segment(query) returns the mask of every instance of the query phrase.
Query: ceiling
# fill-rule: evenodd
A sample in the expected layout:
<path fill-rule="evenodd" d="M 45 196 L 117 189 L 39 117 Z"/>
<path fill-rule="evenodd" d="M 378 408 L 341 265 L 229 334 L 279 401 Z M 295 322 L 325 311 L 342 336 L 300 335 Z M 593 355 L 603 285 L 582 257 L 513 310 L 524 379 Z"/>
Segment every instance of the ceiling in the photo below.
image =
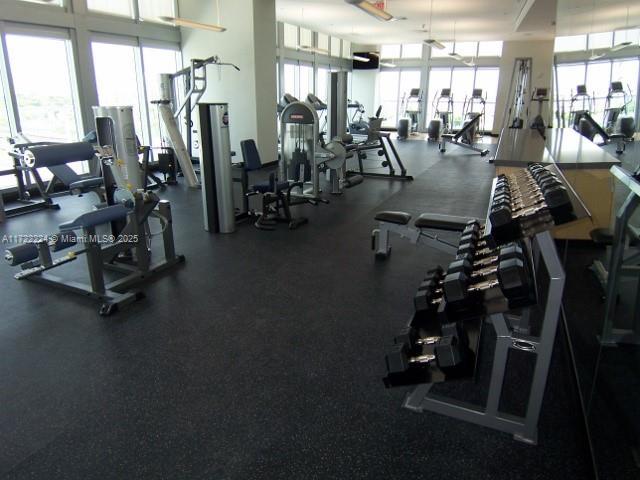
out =
<path fill-rule="evenodd" d="M 278 20 L 307 27 L 313 30 L 335 35 L 363 45 L 418 42 L 428 38 L 435 38 L 441 41 L 453 41 L 455 24 L 455 39 L 460 40 L 524 40 L 540 38 L 552 38 L 555 34 L 554 21 L 558 10 L 558 34 L 586 33 L 590 31 L 608 31 L 625 27 L 628 5 L 630 13 L 629 26 L 640 25 L 640 0 L 595 0 L 595 9 L 593 0 L 433 0 L 432 33 L 428 33 L 431 0 L 387 0 L 387 11 L 397 17 L 406 17 L 406 19 L 394 22 L 381 22 L 341 0 L 276 0 Z M 592 17 L 598 20 L 592 29 Z"/>

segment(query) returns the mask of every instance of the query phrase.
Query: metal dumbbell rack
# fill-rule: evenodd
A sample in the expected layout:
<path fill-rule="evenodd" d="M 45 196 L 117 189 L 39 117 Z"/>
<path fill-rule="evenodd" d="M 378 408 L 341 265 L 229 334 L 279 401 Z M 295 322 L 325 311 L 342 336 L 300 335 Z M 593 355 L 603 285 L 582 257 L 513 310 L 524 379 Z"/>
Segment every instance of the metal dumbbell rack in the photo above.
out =
<path fill-rule="evenodd" d="M 565 273 L 550 231 L 543 231 L 534 235 L 529 241 L 537 298 L 545 300 L 542 304 L 521 309 L 518 315 L 508 312 L 491 313 L 483 320 L 494 328 L 496 341 L 488 395 L 484 405 L 473 404 L 437 394 L 432 391 L 437 382 L 452 380 L 460 377 L 437 374 L 437 367 L 432 367 L 431 383 L 420 384 L 406 397 L 403 406 L 408 409 L 417 412 L 429 411 L 512 434 L 514 439 L 530 444 L 537 444 L 539 418 L 548 376 L 559 319 L 565 282 Z M 525 351 L 535 356 L 535 369 L 531 381 L 525 416 L 512 414 L 500 410 L 500 402 L 506 388 L 505 377 L 508 357 L 511 350 Z M 475 357 L 475 364 L 470 371 L 475 372 L 482 325 L 478 325 L 476 318 L 463 324 L 469 335 L 469 346 Z M 588 212 L 560 171 L 554 165 L 549 168 L 563 181 L 570 194 L 576 218 L 588 216 Z M 488 214 L 485 226 L 485 235 L 491 239 L 492 226 Z M 540 321 L 535 335 L 531 334 L 531 322 L 534 317 Z M 494 179 L 490 204 L 492 204 L 497 179 Z"/>
<path fill-rule="evenodd" d="M 519 332 L 528 331 L 530 309 L 524 309 L 521 317 L 501 313 L 491 314 L 486 321 L 492 325 L 497 337 L 495 349 L 488 397 L 485 406 L 480 406 L 445 397 L 432 393 L 433 383 L 419 385 L 405 400 L 404 407 L 417 412 L 430 411 L 512 434 L 515 439 L 532 444 L 537 444 L 537 425 L 545 389 L 557 328 L 565 280 L 565 275 L 552 238 L 548 231 L 535 236 L 532 242 L 535 265 L 541 260 L 545 265 L 549 280 L 540 333 L 536 336 L 526 335 Z M 511 349 L 529 352 L 536 356 L 534 373 L 531 385 L 526 413 L 523 417 L 501 412 L 499 408 L 501 396 L 505 386 L 504 381 L 508 356 Z"/>

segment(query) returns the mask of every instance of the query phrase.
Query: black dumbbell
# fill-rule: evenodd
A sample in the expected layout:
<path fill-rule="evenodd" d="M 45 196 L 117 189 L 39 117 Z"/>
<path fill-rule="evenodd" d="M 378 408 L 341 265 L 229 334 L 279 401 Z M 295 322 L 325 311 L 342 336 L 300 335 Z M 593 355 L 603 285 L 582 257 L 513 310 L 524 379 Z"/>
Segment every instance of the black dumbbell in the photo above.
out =
<path fill-rule="evenodd" d="M 406 344 L 412 349 L 417 346 L 430 345 L 434 345 L 438 343 L 443 336 L 437 336 L 421 337 L 416 329 L 410 326 L 408 326 L 398 333 L 394 338 L 394 344 Z"/>
<path fill-rule="evenodd" d="M 487 270 L 487 267 L 494 266 L 502 261 L 514 258 L 525 261 L 525 256 L 521 246 L 516 244 L 510 244 L 500 248 L 497 255 L 474 261 L 471 258 L 467 257 L 451 262 L 447 270 L 447 275 L 452 273 L 463 272 L 469 276 L 474 277 L 481 277 L 493 273 Z"/>
<path fill-rule="evenodd" d="M 434 353 L 412 356 L 411 349 L 407 343 L 393 345 L 385 357 L 388 374 L 401 374 L 407 372 L 412 365 L 421 365 L 425 366 L 435 363 L 438 367 L 443 368 L 453 367 L 459 364 L 463 361 L 464 357 L 459 339 L 455 337 L 442 337 L 434 346 Z"/>
<path fill-rule="evenodd" d="M 472 283 L 473 279 L 463 272 L 453 273 L 445 277 L 443 286 L 444 296 L 449 304 L 453 304 L 470 301 L 471 296 L 475 293 L 479 293 L 493 288 L 500 287 L 504 296 L 509 299 L 519 297 L 525 294 L 528 289 L 529 281 L 524 262 L 520 259 L 513 258 L 500 262 L 495 270 L 496 279 L 478 283 Z"/>

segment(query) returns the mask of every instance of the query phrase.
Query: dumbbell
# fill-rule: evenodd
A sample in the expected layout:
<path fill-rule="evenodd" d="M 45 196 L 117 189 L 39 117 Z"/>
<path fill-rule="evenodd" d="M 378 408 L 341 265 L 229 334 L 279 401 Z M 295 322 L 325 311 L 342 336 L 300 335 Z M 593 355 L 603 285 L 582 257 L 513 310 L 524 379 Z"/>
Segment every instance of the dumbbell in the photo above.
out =
<path fill-rule="evenodd" d="M 518 258 L 510 258 L 499 263 L 492 274 L 497 274 L 495 279 L 478 283 L 472 283 L 473 278 L 462 271 L 456 273 L 448 274 L 445 278 L 443 285 L 444 296 L 449 304 L 453 304 L 468 301 L 472 294 L 486 291 L 499 286 L 504 296 L 509 299 L 515 297 L 522 296 L 528 288 L 529 281 L 523 260 Z"/>
<path fill-rule="evenodd" d="M 418 330 L 411 326 L 407 326 L 394 337 L 394 344 L 406 344 L 413 350 L 416 346 L 433 345 L 439 343 L 442 338 L 450 337 L 454 336 L 459 338 L 463 344 L 467 343 L 466 338 L 466 334 L 461 325 L 460 322 L 449 322 L 441 325 L 441 336 L 436 336 L 420 337 Z"/>
<path fill-rule="evenodd" d="M 494 266 L 502 261 L 514 258 L 524 261 L 525 257 L 521 246 L 516 244 L 511 244 L 506 246 L 501 247 L 497 255 L 474 261 L 469 257 L 456 260 L 450 264 L 447 270 L 447 275 L 452 273 L 463 272 L 472 277 L 481 277 L 495 272 L 485 270 L 489 267 Z"/>
<path fill-rule="evenodd" d="M 483 292 L 493 288 L 500 287 L 504 296 L 509 298 L 522 296 L 528 288 L 529 282 L 523 259 L 518 258 L 510 258 L 501 262 L 490 271 L 485 272 L 485 276 L 496 275 L 496 279 L 477 283 L 473 283 L 473 279 L 463 271 L 448 274 L 441 283 L 441 288 L 437 288 L 424 292 L 425 310 L 430 310 L 438 307 L 444 299 L 451 305 L 469 302 L 473 294 Z"/>
<path fill-rule="evenodd" d="M 552 186 L 543 190 L 541 194 L 536 196 L 534 201 L 531 205 L 517 204 L 515 209 L 506 197 L 493 202 L 489 217 L 494 227 L 498 227 L 508 223 L 517 217 L 521 217 L 523 214 L 530 215 L 538 213 L 537 211 L 531 211 L 530 209 L 535 209 L 540 210 L 547 207 L 551 209 L 559 208 L 572 204 L 569 195 L 563 184 Z"/>
<path fill-rule="evenodd" d="M 489 245 L 485 239 L 483 239 L 467 236 L 461 238 L 456 255 L 456 260 L 463 260 L 467 259 L 472 262 L 479 259 L 496 255 L 495 249 L 489 246 Z"/>
<path fill-rule="evenodd" d="M 438 266 L 437 268 L 428 272 L 426 277 L 420 285 L 417 292 L 414 297 L 414 307 L 416 312 L 428 310 L 430 298 L 429 292 L 434 291 L 441 282 L 445 275 L 442 267 Z"/>
<path fill-rule="evenodd" d="M 434 347 L 434 353 L 415 356 L 411 356 L 411 349 L 408 344 L 404 343 L 392 346 L 385 357 L 388 374 L 401 374 L 407 372 L 412 365 L 427 365 L 435 363 L 438 367 L 443 368 L 453 367 L 461 363 L 464 358 L 460 346 L 460 341 L 455 337 L 451 336 L 449 337 L 441 337 Z"/>

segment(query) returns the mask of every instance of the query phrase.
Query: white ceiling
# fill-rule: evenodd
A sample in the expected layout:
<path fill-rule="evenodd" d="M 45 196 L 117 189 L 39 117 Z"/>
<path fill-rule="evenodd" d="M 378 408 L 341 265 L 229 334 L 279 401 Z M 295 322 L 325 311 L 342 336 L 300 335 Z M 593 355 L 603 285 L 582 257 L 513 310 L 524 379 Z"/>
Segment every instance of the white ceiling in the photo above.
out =
<path fill-rule="evenodd" d="M 359 44 L 367 45 L 418 42 L 427 38 L 435 38 L 442 41 L 453 40 L 455 21 L 456 40 L 524 40 L 538 38 L 548 38 L 554 35 L 555 0 L 433 0 L 432 34 L 421 30 L 428 29 L 431 0 L 387 0 L 387 11 L 397 17 L 406 17 L 406 20 L 394 22 L 381 22 L 341 0 L 276 0 L 278 20 L 307 27 L 314 30 L 342 37 Z M 630 11 L 630 26 L 640 25 L 640 0 L 595 0 L 595 25 L 591 28 L 594 9 L 594 0 L 558 0 L 558 34 L 586 33 L 590 31 L 609 31 L 626 26 L 627 5 Z M 537 9 L 536 18 L 543 10 L 547 18 L 542 22 L 537 18 L 536 29 L 530 29 L 531 23 L 523 22 L 516 28 L 518 18 L 523 9 L 532 5 L 531 12 Z M 550 8 L 540 8 L 541 4 L 554 6 Z"/>

